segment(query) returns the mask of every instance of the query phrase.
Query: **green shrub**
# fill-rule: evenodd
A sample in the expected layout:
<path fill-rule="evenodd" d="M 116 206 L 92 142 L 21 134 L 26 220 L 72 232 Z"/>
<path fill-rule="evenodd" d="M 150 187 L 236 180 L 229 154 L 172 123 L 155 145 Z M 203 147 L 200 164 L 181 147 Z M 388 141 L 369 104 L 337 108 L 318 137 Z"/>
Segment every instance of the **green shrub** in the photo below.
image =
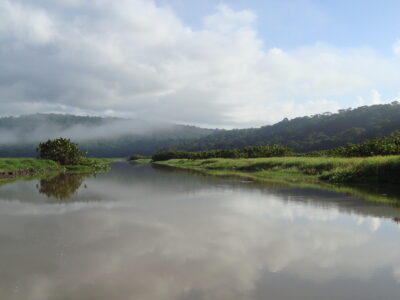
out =
<path fill-rule="evenodd" d="M 43 143 L 40 143 L 37 149 L 40 158 L 52 160 L 57 162 L 61 165 L 78 165 L 82 160 L 85 157 L 78 147 L 78 145 L 72 142 L 68 139 L 62 138 L 57 138 L 59 139 L 49 140 Z"/>
<path fill-rule="evenodd" d="M 178 151 L 176 150 L 159 152 L 152 156 L 152 161 L 164 161 L 172 159 L 199 159 L 222 158 L 248 158 L 271 157 L 279 157 L 292 155 L 293 151 L 289 148 L 284 146 L 278 145 L 266 145 L 262 146 L 250 146 L 243 149 L 235 149 L 213 150 L 200 151 L 194 152 Z"/>
<path fill-rule="evenodd" d="M 135 161 L 137 160 L 146 158 L 145 156 L 137 154 L 135 154 L 131 155 L 128 159 L 128 161 Z"/>
<path fill-rule="evenodd" d="M 397 131 L 392 134 L 386 137 L 380 137 L 364 141 L 364 142 L 356 144 L 349 144 L 344 147 L 340 147 L 329 150 L 322 151 L 318 153 L 326 156 L 349 157 L 368 157 L 375 156 L 400 155 L 400 131 Z"/>

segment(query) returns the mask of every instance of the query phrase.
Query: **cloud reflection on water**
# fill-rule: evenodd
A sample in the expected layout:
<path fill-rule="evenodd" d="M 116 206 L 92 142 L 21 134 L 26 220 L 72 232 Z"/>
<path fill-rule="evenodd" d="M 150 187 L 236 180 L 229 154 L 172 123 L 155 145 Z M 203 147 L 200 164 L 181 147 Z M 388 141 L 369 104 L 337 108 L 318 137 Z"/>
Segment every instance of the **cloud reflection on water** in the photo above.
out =
<path fill-rule="evenodd" d="M 86 199 L 82 201 L 56 203 L 11 201 L 0 201 L 0 297 L 6 299 L 199 299 L 286 299 L 281 295 L 294 292 L 298 299 L 327 299 L 323 293 L 336 288 L 339 294 L 345 282 L 362 286 L 363 291 L 353 291 L 352 299 L 369 299 L 367 291 L 373 296 L 378 291 L 383 292 L 387 299 L 394 299 L 400 290 L 399 277 L 400 248 L 394 237 L 398 234 L 398 226 L 386 220 L 342 212 L 334 205 L 317 206 L 311 202 L 288 202 L 276 193 L 244 188 L 233 188 L 218 181 L 213 184 L 186 182 L 186 189 L 180 177 L 176 177 L 176 187 L 161 183 L 154 189 L 154 184 L 120 180 L 106 175 L 86 180 L 88 188 L 79 190 L 76 200 Z M 87 202 L 90 197 L 103 200 Z M 18 195 L 18 183 L 13 187 Z M 301 292 L 306 285 L 309 292 Z M 373 226 L 378 220 L 381 227 Z M 274 289 L 270 284 L 276 281 Z"/>

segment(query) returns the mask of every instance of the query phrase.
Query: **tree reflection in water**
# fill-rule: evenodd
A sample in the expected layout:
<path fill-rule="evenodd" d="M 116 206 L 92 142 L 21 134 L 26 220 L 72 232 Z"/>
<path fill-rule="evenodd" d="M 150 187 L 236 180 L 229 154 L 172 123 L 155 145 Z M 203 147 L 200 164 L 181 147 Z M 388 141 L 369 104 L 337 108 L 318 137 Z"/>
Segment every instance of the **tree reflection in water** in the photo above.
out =
<path fill-rule="evenodd" d="M 50 198 L 55 198 L 59 200 L 64 200 L 72 197 L 82 184 L 84 180 L 89 174 L 79 174 L 65 173 L 61 173 L 54 177 L 40 180 L 40 184 L 38 186 L 39 192 L 45 195 Z"/>

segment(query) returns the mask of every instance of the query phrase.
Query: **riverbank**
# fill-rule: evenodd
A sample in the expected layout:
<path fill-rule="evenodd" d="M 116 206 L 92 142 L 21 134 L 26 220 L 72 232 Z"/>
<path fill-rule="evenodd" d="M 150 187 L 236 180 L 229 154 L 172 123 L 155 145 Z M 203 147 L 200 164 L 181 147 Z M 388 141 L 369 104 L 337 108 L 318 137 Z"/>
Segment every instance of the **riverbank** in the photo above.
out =
<path fill-rule="evenodd" d="M 56 161 L 31 158 L 0 158 L 0 179 L 8 179 L 38 175 L 53 172 L 81 172 L 94 173 L 108 170 L 108 162 L 113 161 L 110 159 L 93 158 L 83 160 L 80 165 L 68 166 L 62 166 L 55 162 Z"/>
<path fill-rule="evenodd" d="M 306 182 L 315 183 L 400 183 L 400 156 L 375 156 L 377 157 L 356 158 L 314 157 L 279 157 L 247 159 L 224 159 L 220 158 L 200 160 L 176 159 L 158 162 L 155 162 L 155 164 L 200 171 L 215 175 L 236 175 L 253 179 L 258 180 L 292 183 L 302 183 Z"/>

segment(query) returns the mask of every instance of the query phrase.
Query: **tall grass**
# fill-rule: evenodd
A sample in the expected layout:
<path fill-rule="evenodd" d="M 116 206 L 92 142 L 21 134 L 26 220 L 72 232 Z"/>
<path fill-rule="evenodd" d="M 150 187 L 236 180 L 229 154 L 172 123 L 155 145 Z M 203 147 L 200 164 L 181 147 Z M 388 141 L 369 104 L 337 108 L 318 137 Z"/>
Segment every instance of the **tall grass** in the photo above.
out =
<path fill-rule="evenodd" d="M 30 158 L 0 158 L 0 172 L 17 172 L 21 171 L 40 172 L 47 170 L 56 170 L 60 168 L 56 162 L 49 160 L 45 160 Z"/>
<path fill-rule="evenodd" d="M 33 174 L 42 173 L 49 171 L 59 171 L 88 172 L 98 172 L 105 171 L 109 169 L 107 163 L 112 161 L 112 159 L 91 158 L 87 158 L 83 159 L 79 165 L 65 166 L 60 166 L 57 162 L 50 160 L 39 159 L 31 158 L 0 158 L 0 174 L 15 173 L 28 172 Z"/>
<path fill-rule="evenodd" d="M 223 159 L 219 158 L 203 160 L 194 160 L 180 159 L 170 160 L 161 164 L 184 168 L 203 170 L 221 170 L 249 173 L 257 173 L 258 176 L 267 176 L 276 173 L 283 176 L 310 177 L 323 181 L 340 183 L 351 182 L 400 182 L 400 156 L 389 156 L 381 157 L 358 158 L 318 157 L 278 157 L 266 158 L 244 159 Z"/>

